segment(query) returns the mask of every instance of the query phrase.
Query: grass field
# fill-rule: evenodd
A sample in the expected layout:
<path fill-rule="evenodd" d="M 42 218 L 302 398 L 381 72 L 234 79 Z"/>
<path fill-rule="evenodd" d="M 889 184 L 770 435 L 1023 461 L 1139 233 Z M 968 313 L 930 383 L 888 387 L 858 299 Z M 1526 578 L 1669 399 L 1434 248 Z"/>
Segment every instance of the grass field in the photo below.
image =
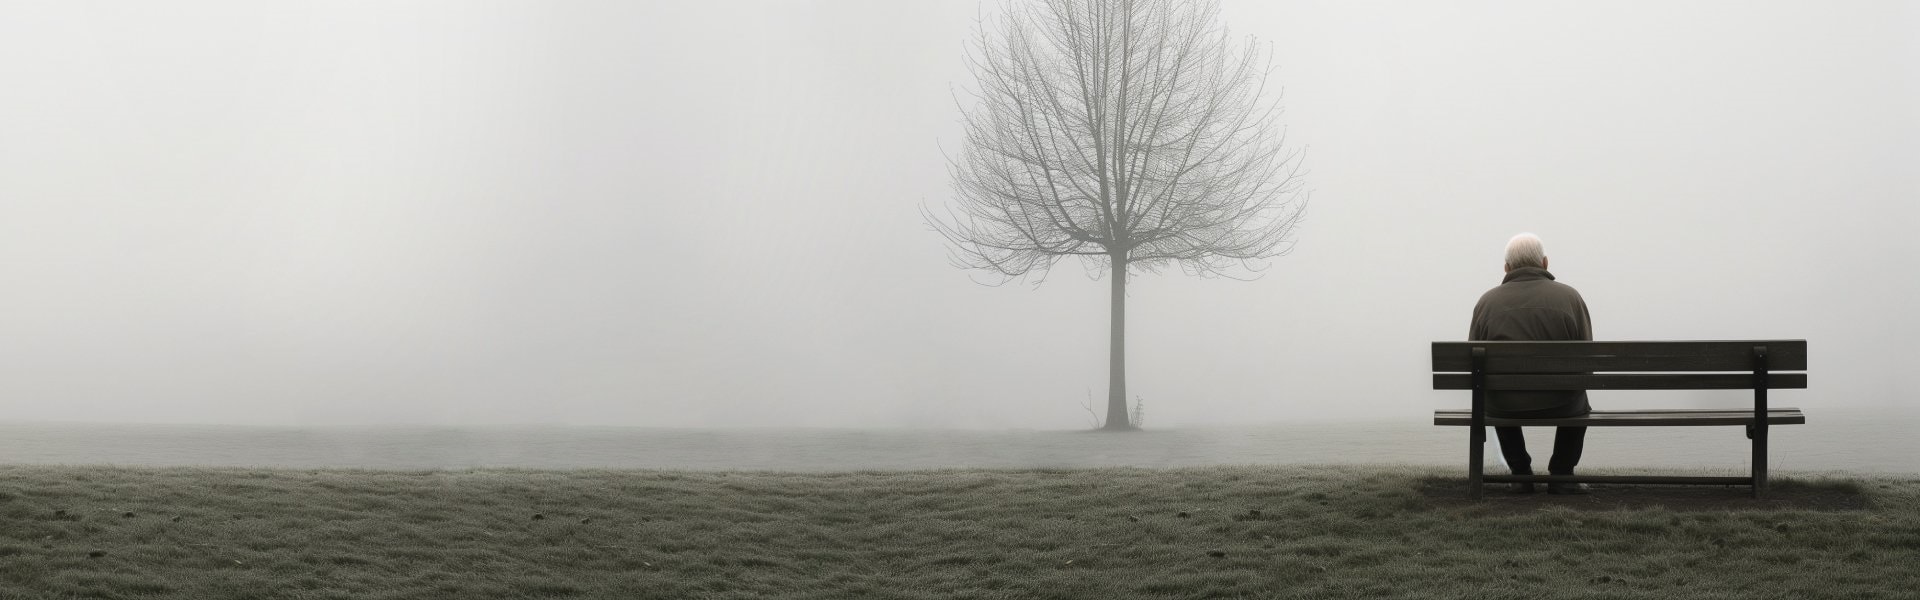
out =
<path fill-rule="evenodd" d="M 1491 495 L 1483 502 L 1466 501 L 1461 473 L 1427 468 L 1324 467 L 875 472 L 827 474 L 629 471 L 494 471 L 385 472 L 0 466 L 0 598 L 1374 598 L 1915 598 L 1920 596 L 1920 481 L 1910 478 L 1778 479 L 1770 499 L 1754 500 L 1736 488 L 1600 487 L 1588 497 Z"/>

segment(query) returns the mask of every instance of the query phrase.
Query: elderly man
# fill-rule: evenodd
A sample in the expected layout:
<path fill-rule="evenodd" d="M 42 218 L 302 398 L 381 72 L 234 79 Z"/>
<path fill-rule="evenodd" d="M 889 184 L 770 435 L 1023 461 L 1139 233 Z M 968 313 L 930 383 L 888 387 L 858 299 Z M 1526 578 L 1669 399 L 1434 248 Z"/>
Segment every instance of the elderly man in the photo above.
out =
<path fill-rule="evenodd" d="M 1499 341 L 1592 340 L 1592 331 L 1587 307 L 1577 290 L 1554 280 L 1540 239 L 1529 232 L 1513 236 L 1506 246 L 1503 283 L 1485 293 L 1474 308 L 1469 335 L 1469 341 Z M 1500 418 L 1549 418 L 1584 415 L 1591 411 L 1585 391 L 1506 391 L 1487 394 L 1487 415 Z M 1558 427 L 1548 469 L 1552 475 L 1571 475 L 1581 456 L 1586 427 Z M 1502 454 L 1515 475 L 1533 474 L 1521 427 L 1495 427 Z M 1549 494 L 1587 494 L 1582 484 L 1548 484 Z M 1523 483 L 1514 485 L 1515 493 L 1533 493 L 1533 483 Z"/>

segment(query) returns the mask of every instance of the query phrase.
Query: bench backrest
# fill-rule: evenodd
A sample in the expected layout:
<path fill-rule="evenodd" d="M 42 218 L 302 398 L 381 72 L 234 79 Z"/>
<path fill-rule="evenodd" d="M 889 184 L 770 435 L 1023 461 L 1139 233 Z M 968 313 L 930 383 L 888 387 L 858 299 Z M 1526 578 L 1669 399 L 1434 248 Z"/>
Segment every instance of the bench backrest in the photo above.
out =
<path fill-rule="evenodd" d="M 1473 390 L 1474 349 L 1482 349 L 1481 368 L 1488 390 L 1664 390 L 1687 389 L 1804 389 L 1807 383 L 1806 371 L 1807 351 L 1806 340 L 1754 340 L 1746 341 L 1516 341 L 1433 342 L 1434 390 Z"/>

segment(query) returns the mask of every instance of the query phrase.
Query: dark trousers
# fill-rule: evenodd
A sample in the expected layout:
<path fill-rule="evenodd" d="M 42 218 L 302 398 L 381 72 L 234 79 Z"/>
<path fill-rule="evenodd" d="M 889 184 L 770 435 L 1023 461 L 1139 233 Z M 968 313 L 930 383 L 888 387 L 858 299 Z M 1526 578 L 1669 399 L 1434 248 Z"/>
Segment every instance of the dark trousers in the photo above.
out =
<path fill-rule="evenodd" d="M 1548 466 L 1550 475 L 1571 475 L 1579 461 L 1583 450 L 1587 427 L 1557 427 L 1552 455 Z M 1522 427 L 1494 427 L 1505 461 L 1515 474 L 1533 474 L 1531 458 L 1526 450 Z"/>

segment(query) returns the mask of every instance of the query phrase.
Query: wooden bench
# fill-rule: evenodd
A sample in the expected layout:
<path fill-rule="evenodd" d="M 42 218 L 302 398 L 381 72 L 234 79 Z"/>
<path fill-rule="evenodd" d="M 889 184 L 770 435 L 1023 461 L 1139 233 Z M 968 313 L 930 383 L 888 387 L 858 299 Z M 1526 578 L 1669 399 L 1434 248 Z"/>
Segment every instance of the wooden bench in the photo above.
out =
<path fill-rule="evenodd" d="M 1766 490 L 1768 428 L 1772 425 L 1805 424 L 1804 414 L 1797 408 L 1769 408 L 1767 392 L 1771 389 L 1806 389 L 1807 346 L 1805 340 L 1765 340 L 1757 341 L 1653 341 L 1433 342 L 1434 390 L 1473 390 L 1471 408 L 1435 411 L 1435 425 L 1470 426 L 1469 479 L 1471 498 L 1480 498 L 1484 483 L 1550 483 L 1557 482 L 1750 485 L 1756 499 Z M 1483 475 L 1486 426 L 1705 426 L 1743 425 L 1752 441 L 1752 471 L 1749 477 L 1543 475 Z M 1585 417 L 1543 419 L 1505 419 L 1486 416 L 1486 396 L 1488 390 L 1701 390 L 1706 389 L 1753 389 L 1752 408 L 1720 409 L 1596 410 Z"/>

